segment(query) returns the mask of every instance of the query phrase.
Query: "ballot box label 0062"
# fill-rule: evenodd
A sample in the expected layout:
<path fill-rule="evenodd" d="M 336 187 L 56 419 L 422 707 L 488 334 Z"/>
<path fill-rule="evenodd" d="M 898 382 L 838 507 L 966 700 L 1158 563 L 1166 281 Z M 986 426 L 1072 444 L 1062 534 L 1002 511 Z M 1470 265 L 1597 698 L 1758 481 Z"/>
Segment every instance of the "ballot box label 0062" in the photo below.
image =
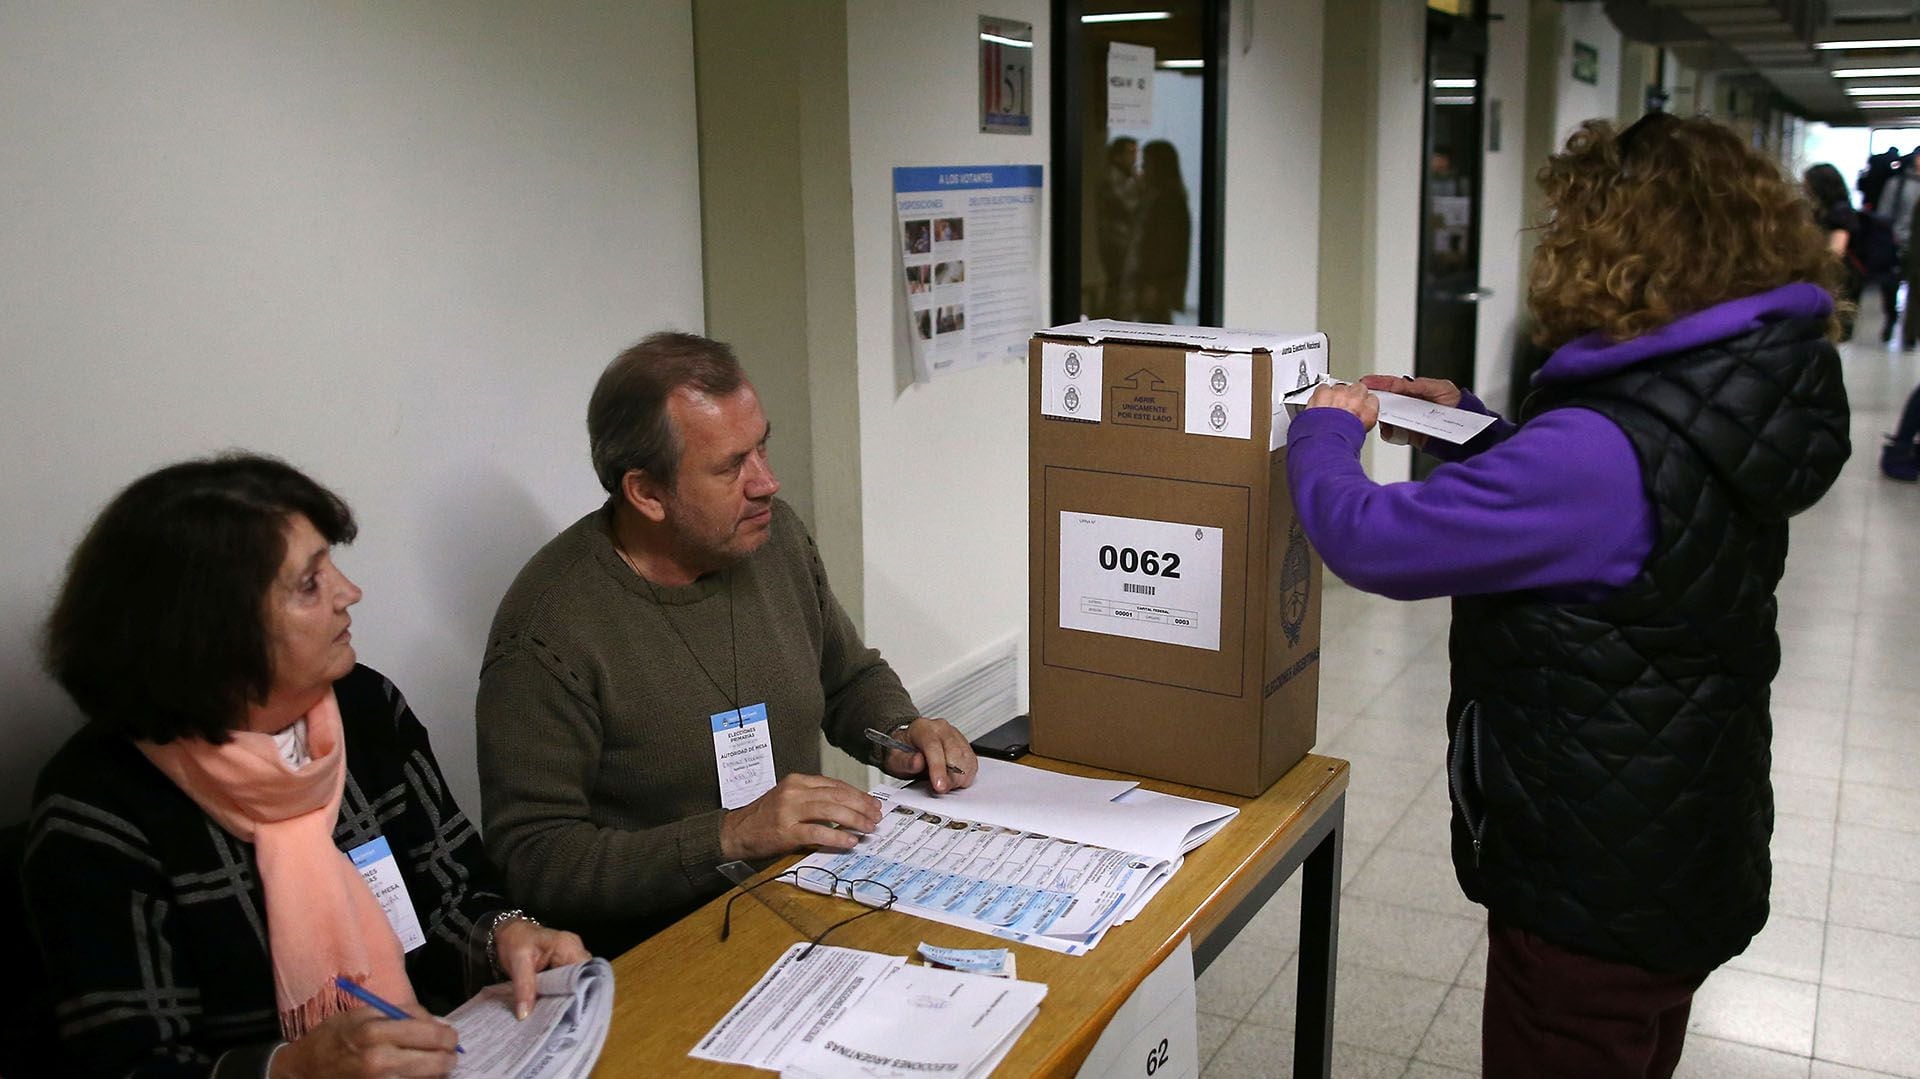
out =
<path fill-rule="evenodd" d="M 1220 649 L 1222 530 L 1218 527 L 1069 511 L 1061 512 L 1059 624 L 1064 628 L 1216 651 Z"/>

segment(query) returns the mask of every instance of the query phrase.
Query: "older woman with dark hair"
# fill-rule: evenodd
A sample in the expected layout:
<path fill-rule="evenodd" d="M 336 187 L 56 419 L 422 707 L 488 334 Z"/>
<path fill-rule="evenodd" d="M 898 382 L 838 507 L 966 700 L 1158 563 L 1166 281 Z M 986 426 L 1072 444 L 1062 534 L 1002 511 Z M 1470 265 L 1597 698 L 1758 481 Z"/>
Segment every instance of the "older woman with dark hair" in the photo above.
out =
<path fill-rule="evenodd" d="M 543 928 L 504 902 L 476 830 L 451 799 L 424 730 L 391 682 L 356 662 L 348 610 L 362 594 L 332 561 L 332 548 L 355 538 L 355 520 L 341 499 L 288 465 L 261 456 L 234 455 L 173 465 L 139 479 L 109 503 L 76 550 L 47 627 L 47 666 L 90 720 L 47 765 L 38 783 L 23 876 L 33 930 L 48 964 L 65 1047 L 81 1075 L 230 1076 L 442 1075 L 453 1071 L 455 1034 L 427 1013 L 456 1005 L 492 972 L 512 977 L 521 1014 L 531 1005 L 536 971 L 588 957 L 575 935 Z M 396 1021 L 360 1006 L 336 984 L 344 976 L 418 1016 Z"/>
<path fill-rule="evenodd" d="M 1305 531 L 1333 570 L 1355 586 L 1399 599 L 1455 596 L 1447 713 L 1453 864 L 1466 896 L 1488 907 L 1489 951 L 1482 1040 L 1486 1076 L 1670 1076 L 1680 1056 L 1693 992 L 1711 970 L 1743 951 L 1768 918 L 1771 823 L 1769 686 L 1779 666 L 1775 592 L 1787 555 L 1788 519 L 1823 496 L 1849 455 L 1849 410 L 1834 345 L 1833 259 L 1796 186 L 1738 135 L 1709 121 L 1654 114 L 1625 130 L 1590 121 L 1540 173 L 1549 209 L 1531 272 L 1529 300 L 1543 344 L 1555 347 L 1515 425 L 1501 420 L 1464 447 L 1426 446 L 1444 460 L 1424 482 L 1376 485 L 1361 471 L 1357 450 L 1379 414 L 1370 387 L 1485 412 L 1479 401 L 1447 381 L 1380 376 L 1317 391 L 1290 429 L 1288 473 Z"/>

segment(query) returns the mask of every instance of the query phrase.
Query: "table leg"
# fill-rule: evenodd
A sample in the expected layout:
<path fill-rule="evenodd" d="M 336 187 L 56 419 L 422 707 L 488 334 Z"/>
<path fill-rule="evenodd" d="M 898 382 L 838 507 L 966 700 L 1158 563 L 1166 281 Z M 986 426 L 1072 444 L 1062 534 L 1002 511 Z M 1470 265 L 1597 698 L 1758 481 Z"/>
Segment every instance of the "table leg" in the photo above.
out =
<path fill-rule="evenodd" d="M 1344 815 L 1344 792 L 1315 829 L 1326 831 L 1304 862 L 1293 1074 L 1297 1077 L 1331 1077 Z"/>

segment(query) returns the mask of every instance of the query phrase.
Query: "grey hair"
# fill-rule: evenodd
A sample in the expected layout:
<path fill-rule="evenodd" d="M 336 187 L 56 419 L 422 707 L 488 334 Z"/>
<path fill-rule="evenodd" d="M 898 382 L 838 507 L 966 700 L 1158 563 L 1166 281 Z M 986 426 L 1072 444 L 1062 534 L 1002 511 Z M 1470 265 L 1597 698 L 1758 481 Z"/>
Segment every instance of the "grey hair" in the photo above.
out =
<path fill-rule="evenodd" d="M 617 495 L 627 472 L 639 470 L 672 488 L 683 446 L 666 407 L 674 391 L 685 387 L 714 397 L 736 392 L 747 381 L 744 371 L 729 345 L 698 335 L 679 332 L 658 332 L 620 353 L 603 371 L 590 398 L 587 420 L 592 465 L 605 491 Z"/>

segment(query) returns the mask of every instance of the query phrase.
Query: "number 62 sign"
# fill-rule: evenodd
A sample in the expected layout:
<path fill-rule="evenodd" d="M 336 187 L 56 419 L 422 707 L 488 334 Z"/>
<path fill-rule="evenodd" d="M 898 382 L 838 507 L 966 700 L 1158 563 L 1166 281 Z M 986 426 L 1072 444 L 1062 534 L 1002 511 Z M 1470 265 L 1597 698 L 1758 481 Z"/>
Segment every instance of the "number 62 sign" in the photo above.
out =
<path fill-rule="evenodd" d="M 1197 1009 L 1190 941 L 1184 939 L 1171 955 L 1147 976 L 1116 1012 L 1078 1073 L 1079 1079 L 1130 1076 L 1145 1079 L 1195 1079 L 1199 1073 L 1197 1046 Z"/>

